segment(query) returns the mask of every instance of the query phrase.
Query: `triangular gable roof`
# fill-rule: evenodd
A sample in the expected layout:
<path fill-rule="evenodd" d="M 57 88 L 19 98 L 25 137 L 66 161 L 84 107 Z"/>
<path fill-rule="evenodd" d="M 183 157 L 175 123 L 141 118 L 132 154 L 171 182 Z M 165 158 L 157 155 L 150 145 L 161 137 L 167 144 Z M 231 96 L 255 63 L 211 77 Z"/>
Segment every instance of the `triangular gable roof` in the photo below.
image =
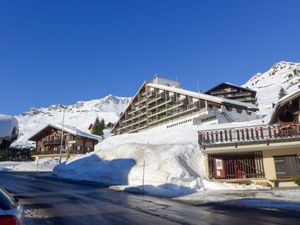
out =
<path fill-rule="evenodd" d="M 99 141 L 103 138 L 101 137 L 96 135 L 90 134 L 80 130 L 73 126 L 69 125 L 64 125 L 64 129 L 63 127 L 64 132 L 66 132 L 76 136 L 80 136 L 83 137 L 97 141 Z M 58 124 L 49 124 L 40 130 L 38 132 L 28 139 L 28 140 L 35 141 L 37 137 L 39 137 L 41 133 L 51 127 L 56 129 L 61 130 L 62 129 L 62 125 Z"/>
<path fill-rule="evenodd" d="M 300 97 L 300 90 L 297 90 L 281 98 L 276 105 L 272 113 L 271 120 L 270 118 L 270 123 L 275 123 L 276 119 L 277 116 L 280 108 L 281 107 L 291 101 L 298 97 Z"/>
<path fill-rule="evenodd" d="M 223 85 L 225 85 L 237 88 L 248 91 L 256 93 L 256 91 L 248 88 L 243 87 L 227 82 L 223 82 L 219 84 L 210 89 L 205 92 L 207 94 L 213 90 L 218 88 L 219 87 Z"/>
<path fill-rule="evenodd" d="M 144 81 L 143 83 L 134 96 L 134 97 L 131 98 L 130 102 L 129 102 L 127 107 L 126 108 L 121 114 L 118 121 L 123 117 L 125 112 L 128 110 L 131 105 L 132 102 L 134 101 L 138 94 L 141 90 L 141 89 L 145 87 L 147 83 L 147 81 Z M 118 122 L 116 122 L 112 129 L 113 131 L 115 128 L 118 124 Z"/>

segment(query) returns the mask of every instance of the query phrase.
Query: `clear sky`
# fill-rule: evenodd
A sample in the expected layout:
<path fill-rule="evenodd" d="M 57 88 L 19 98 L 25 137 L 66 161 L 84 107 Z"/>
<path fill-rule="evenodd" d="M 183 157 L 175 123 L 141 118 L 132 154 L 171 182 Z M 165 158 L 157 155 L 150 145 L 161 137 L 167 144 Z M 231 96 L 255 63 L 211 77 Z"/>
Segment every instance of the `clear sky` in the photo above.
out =
<path fill-rule="evenodd" d="M 237 84 L 244 84 L 255 72 L 264 71 L 280 60 L 300 62 L 300 1 L 294 0 L 215 0 L 198 1 L 184 0 L 101 0 L 96 1 L 88 0 L 25 0 L 0 1 L 0 113 L 17 115 L 33 107 L 47 106 L 51 104 L 71 104 L 77 101 L 99 98 L 109 94 L 120 96 L 132 96 L 144 80 L 150 80 L 155 73 L 173 79 L 178 78 L 186 89 L 197 90 L 197 79 L 200 84 L 200 89 L 205 90 L 223 81 L 227 81 Z"/>

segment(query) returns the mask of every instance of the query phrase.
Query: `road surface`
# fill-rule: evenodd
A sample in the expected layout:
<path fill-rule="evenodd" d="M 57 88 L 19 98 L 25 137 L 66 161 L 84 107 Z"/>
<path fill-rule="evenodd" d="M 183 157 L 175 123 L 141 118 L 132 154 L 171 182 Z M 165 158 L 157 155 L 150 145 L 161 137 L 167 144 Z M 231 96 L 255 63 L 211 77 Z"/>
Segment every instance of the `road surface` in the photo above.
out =
<path fill-rule="evenodd" d="M 148 224 L 161 225 L 181 224 L 186 225 L 190 224 L 205 225 L 209 224 L 220 225 L 227 224 L 234 225 L 263 224 L 267 225 L 274 224 L 300 224 L 300 215 L 282 211 L 270 211 L 240 208 L 232 206 L 210 205 L 197 206 L 176 202 L 171 200 L 141 195 L 136 195 L 123 192 L 119 192 L 107 189 L 98 185 L 90 185 L 72 182 L 68 182 L 42 177 L 37 177 L 33 174 L 27 173 L 0 173 L 0 184 L 18 196 L 26 209 L 31 212 L 26 219 L 27 224 L 72 225 L 109 225 L 114 224 L 121 225 Z M 38 212 L 43 212 L 41 217 Z"/>

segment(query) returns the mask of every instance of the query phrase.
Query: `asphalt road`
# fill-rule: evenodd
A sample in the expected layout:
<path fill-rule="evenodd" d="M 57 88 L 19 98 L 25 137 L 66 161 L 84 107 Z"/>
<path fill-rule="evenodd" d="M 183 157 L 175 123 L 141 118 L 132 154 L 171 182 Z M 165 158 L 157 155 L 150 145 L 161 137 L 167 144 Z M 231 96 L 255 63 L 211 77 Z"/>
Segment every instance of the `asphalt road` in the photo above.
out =
<path fill-rule="evenodd" d="M 28 224 L 83 225 L 108 225 L 115 224 L 119 225 L 144 224 L 164 225 L 175 224 L 194 224 L 201 225 L 212 224 L 216 225 L 231 224 L 245 225 L 252 224 L 264 224 L 268 225 L 273 224 L 300 224 L 300 215 L 282 211 L 270 211 L 233 207 L 235 206 L 209 205 L 195 206 L 165 199 L 148 196 L 131 194 L 123 192 L 113 191 L 97 185 L 90 185 L 63 181 L 46 178 L 36 178 L 34 174 L 24 173 L 0 173 L 0 185 L 15 193 L 27 209 L 38 210 L 42 210 L 48 213 L 42 217 L 32 215 L 26 220 Z"/>

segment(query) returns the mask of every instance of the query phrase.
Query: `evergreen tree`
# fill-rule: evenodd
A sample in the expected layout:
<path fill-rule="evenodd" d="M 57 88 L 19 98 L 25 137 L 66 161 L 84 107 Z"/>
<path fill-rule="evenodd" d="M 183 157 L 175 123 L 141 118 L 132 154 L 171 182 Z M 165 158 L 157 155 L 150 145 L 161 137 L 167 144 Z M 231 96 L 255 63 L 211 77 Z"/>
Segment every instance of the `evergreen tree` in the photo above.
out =
<path fill-rule="evenodd" d="M 97 117 L 93 125 L 92 132 L 90 133 L 97 135 L 102 136 L 104 135 L 103 131 L 105 127 L 105 124 L 104 119 L 101 119 L 101 122 L 98 117 Z"/>
<path fill-rule="evenodd" d="M 286 91 L 281 87 L 279 93 L 279 99 L 280 99 L 286 95 L 287 95 Z"/>
<path fill-rule="evenodd" d="M 100 124 L 100 129 L 102 133 L 101 136 L 103 136 L 103 131 L 105 128 L 105 123 L 104 119 L 101 119 Z"/>
<path fill-rule="evenodd" d="M 90 133 L 97 135 L 101 135 L 100 132 L 101 134 L 100 129 L 100 121 L 98 117 L 97 117 L 94 123 L 92 128 L 92 132 Z"/>

